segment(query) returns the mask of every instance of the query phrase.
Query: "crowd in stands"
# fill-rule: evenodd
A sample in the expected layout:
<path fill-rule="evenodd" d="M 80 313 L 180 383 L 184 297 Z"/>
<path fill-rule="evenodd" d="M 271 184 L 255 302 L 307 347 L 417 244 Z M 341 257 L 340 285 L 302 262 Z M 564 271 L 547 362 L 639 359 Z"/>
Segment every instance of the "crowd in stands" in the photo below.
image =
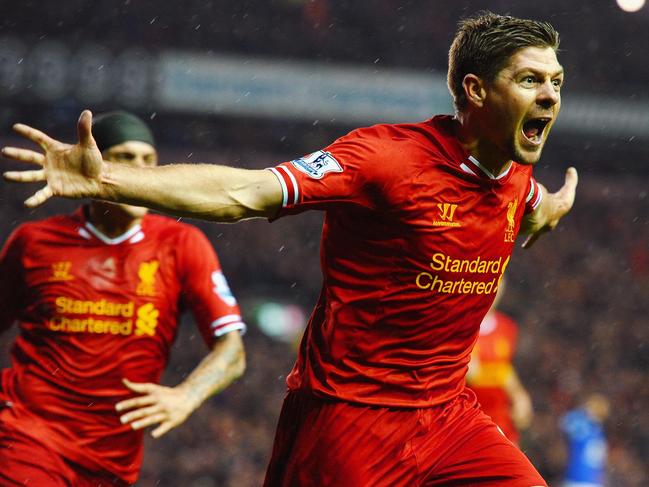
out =
<path fill-rule="evenodd" d="M 154 52 L 165 48 L 237 53 L 247 55 L 380 65 L 445 71 L 447 51 L 458 19 L 482 9 L 551 21 L 563 36 L 562 61 L 571 67 L 567 80 L 596 92 L 609 89 L 638 95 L 642 93 L 640 81 L 645 76 L 649 42 L 649 32 L 646 28 L 646 15 L 624 13 L 610 0 L 575 2 L 552 0 L 541 3 L 524 3 L 507 0 L 402 1 L 380 0 L 249 0 L 241 1 L 189 0 L 182 3 L 98 0 L 80 0 L 65 2 L 40 2 L 31 0 L 7 4 L 0 20 L 0 35 L 18 35 L 29 40 L 29 44 L 45 39 L 61 40 L 72 46 L 81 46 L 85 42 L 93 42 L 115 49 L 137 46 Z"/>

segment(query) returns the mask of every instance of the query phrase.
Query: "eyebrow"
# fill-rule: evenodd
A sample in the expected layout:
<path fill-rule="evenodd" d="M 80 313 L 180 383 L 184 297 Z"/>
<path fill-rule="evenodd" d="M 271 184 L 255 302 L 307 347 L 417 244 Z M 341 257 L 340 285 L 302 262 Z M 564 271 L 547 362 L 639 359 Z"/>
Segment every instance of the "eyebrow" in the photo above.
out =
<path fill-rule="evenodd" d="M 548 73 L 540 69 L 528 66 L 520 69 L 515 72 L 516 77 L 517 76 L 527 71 L 531 72 L 536 75 L 540 75 L 544 76 Z M 561 66 L 558 70 L 550 74 L 550 77 L 553 78 L 560 76 L 564 74 L 564 68 Z"/>

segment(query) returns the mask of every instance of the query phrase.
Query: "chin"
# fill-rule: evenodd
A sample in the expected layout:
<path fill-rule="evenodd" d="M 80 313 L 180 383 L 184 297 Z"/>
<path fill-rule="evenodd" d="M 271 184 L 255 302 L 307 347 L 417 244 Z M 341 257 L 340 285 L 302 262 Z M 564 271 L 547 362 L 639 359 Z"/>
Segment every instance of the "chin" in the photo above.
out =
<path fill-rule="evenodd" d="M 540 159 L 542 150 L 542 147 L 539 147 L 534 150 L 525 150 L 519 147 L 514 149 L 513 154 L 514 152 L 513 160 L 519 164 L 528 165 L 533 165 L 537 163 Z"/>
<path fill-rule="evenodd" d="M 123 211 L 133 218 L 141 218 L 145 216 L 148 212 L 148 208 L 136 206 L 126 205 L 120 205 Z"/>

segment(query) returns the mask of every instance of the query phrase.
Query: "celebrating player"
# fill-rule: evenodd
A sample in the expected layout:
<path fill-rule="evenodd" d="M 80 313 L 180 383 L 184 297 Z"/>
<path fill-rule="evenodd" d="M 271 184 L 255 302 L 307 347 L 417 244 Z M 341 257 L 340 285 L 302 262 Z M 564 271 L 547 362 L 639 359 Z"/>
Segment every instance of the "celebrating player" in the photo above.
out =
<path fill-rule="evenodd" d="M 506 437 L 517 445 L 519 441 L 519 429 L 526 429 L 532 420 L 533 412 L 531 400 L 520 380 L 512 362 L 516 348 L 518 326 L 511 318 L 496 309 L 505 290 L 504 279 L 500 283 L 493 305 L 482 321 L 477 341 L 474 347 L 467 375 L 467 383 L 475 393 L 481 408 L 499 427 Z"/>
<path fill-rule="evenodd" d="M 181 165 L 139 169 L 103 161 L 91 133 L 91 112 L 83 111 L 78 124 L 79 142 L 71 147 L 31 127 L 16 124 L 15 131 L 40 145 L 44 152 L 13 148 L 3 148 L 4 156 L 42 166 L 34 171 L 5 173 L 8 180 L 47 183 L 25 202 L 33 208 L 54 195 L 75 198 L 86 197 L 144 205 L 174 213 L 219 221 L 234 221 L 255 216 L 273 219 L 311 209 L 325 210 L 321 257 L 324 279 L 322 291 L 303 338 L 297 362 L 287 381 L 288 389 L 265 482 L 267 486 L 327 486 L 348 487 L 466 485 L 529 486 L 547 485 L 527 459 L 479 408 L 474 394 L 465 387 L 465 374 L 480 324 L 493 300 L 520 229 L 530 235 L 526 246 L 557 223 L 572 207 L 577 180 L 576 170 L 568 169 L 564 186 L 552 195 L 533 179 L 532 171 L 559 111 L 563 69 L 557 60 L 558 34 L 549 24 L 487 13 L 461 22 L 449 54 L 449 87 L 455 99 L 456 116 L 437 116 L 420 123 L 381 125 L 355 130 L 324 149 L 267 170 L 247 170 L 211 165 Z"/>
<path fill-rule="evenodd" d="M 153 436 L 157 438 L 180 424 L 210 395 L 221 390 L 242 374 L 245 362 L 240 332 L 244 327 L 237 304 L 228 287 L 215 252 L 199 229 L 165 217 L 149 215 L 143 207 L 96 201 L 70 215 L 54 217 L 20 226 L 10 237 L 0 255 L 0 332 L 16 322 L 21 330 L 12 351 L 12 367 L 0 371 L 0 485 L 65 486 L 129 485 L 136 480 L 142 459 L 143 428 L 154 425 Z M 125 112 L 112 112 L 96 118 L 93 130 L 97 150 L 110 163 L 132 168 L 153 167 L 158 163 L 151 130 L 139 119 Z M 157 385 L 168 359 L 170 348 L 176 336 L 180 312 L 191 309 L 203 337 L 212 350 L 178 387 Z"/>

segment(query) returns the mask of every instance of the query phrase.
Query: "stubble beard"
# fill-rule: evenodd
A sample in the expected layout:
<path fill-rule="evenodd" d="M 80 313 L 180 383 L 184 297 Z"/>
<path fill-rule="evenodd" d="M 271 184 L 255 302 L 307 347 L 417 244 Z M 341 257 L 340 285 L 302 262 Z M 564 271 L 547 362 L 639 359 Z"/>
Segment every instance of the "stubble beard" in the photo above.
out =
<path fill-rule="evenodd" d="M 523 151 L 516 143 L 516 141 L 512 141 L 510 149 L 510 154 L 512 154 L 514 161 L 520 164 L 527 165 L 533 165 L 537 163 L 540 159 L 543 147 L 543 146 L 538 147 L 538 149 L 533 151 Z"/>

